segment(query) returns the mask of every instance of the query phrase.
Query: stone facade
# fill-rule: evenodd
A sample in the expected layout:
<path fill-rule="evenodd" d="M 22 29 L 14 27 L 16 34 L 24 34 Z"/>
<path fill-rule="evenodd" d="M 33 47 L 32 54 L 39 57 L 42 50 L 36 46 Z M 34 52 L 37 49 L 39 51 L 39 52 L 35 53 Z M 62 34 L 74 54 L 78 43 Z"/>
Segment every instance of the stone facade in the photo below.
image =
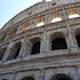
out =
<path fill-rule="evenodd" d="M 78 0 L 64 0 L 63 3 L 59 4 L 58 0 L 47 2 L 44 0 L 42 1 L 44 2 L 40 2 L 34 5 L 18 14 L 7 23 L 6 23 L 0 31 L 0 80 L 80 80 L 80 41 L 79 43 L 80 37 L 80 1 Z M 61 1 L 63 0 L 59 0 Z"/>

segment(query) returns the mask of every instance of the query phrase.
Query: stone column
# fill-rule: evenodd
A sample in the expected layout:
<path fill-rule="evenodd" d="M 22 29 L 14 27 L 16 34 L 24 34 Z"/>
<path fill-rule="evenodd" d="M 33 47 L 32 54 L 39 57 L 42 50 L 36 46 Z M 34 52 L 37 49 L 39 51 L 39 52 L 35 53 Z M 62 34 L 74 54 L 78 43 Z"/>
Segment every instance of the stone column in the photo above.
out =
<path fill-rule="evenodd" d="M 77 46 L 75 44 L 74 39 L 71 28 L 70 29 L 70 25 L 68 21 L 68 15 L 64 8 L 62 8 L 64 18 L 67 29 L 67 31 L 69 39 L 70 48 L 69 48 L 71 52 L 77 52 L 77 47 L 76 49 Z"/>
<path fill-rule="evenodd" d="M 49 40 L 48 37 L 47 26 L 45 26 L 43 28 L 43 35 L 41 41 L 41 53 L 45 52 L 43 53 L 48 52 L 49 48 L 48 49 L 49 45 L 48 47 Z M 48 16 L 47 14 L 44 18 L 45 25 L 48 23 Z"/>
<path fill-rule="evenodd" d="M 18 73 L 14 80 L 21 80 L 23 76 L 21 72 L 19 73 Z"/>
<path fill-rule="evenodd" d="M 41 73 L 39 77 L 39 80 L 45 80 L 45 70 L 41 69 Z"/>
<path fill-rule="evenodd" d="M 18 57 L 18 59 L 22 59 L 22 57 L 24 49 L 25 40 L 23 40 L 25 39 L 21 40 L 21 45 L 22 43 L 21 47 Z"/>
<path fill-rule="evenodd" d="M 4 56 L 3 57 L 2 62 L 5 62 L 7 59 L 10 53 L 10 50 L 14 44 L 15 43 L 10 42 L 9 46 L 8 47 Z"/>
<path fill-rule="evenodd" d="M 34 20 L 32 19 L 31 18 L 30 23 L 29 29 L 31 29 L 35 27 Z"/>
<path fill-rule="evenodd" d="M 32 55 L 31 54 L 32 48 L 32 44 L 28 39 L 27 41 L 26 44 L 27 42 L 26 49 L 26 56 Z"/>
<path fill-rule="evenodd" d="M 30 55 L 32 47 L 31 49 L 32 46 L 31 43 L 27 38 L 26 36 L 23 43 L 23 46 L 22 55 L 20 56 L 25 57 L 26 57 Z"/>
<path fill-rule="evenodd" d="M 77 66 L 74 66 L 74 71 L 72 71 L 71 77 L 75 80 L 80 80 L 78 68 Z"/>
<path fill-rule="evenodd" d="M 41 53 L 45 53 L 49 51 L 49 47 L 48 49 L 49 46 L 48 43 L 49 45 L 48 34 L 47 36 L 47 31 L 44 30 L 41 42 Z"/>

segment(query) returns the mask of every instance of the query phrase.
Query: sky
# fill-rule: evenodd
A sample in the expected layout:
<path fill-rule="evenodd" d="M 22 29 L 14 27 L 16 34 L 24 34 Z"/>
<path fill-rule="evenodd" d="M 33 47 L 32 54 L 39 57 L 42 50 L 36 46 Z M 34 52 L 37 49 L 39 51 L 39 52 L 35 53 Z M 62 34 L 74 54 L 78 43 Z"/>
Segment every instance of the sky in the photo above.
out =
<path fill-rule="evenodd" d="M 13 17 L 18 13 L 30 6 L 38 2 L 43 1 L 41 0 L 0 0 L 0 28 Z"/>
<path fill-rule="evenodd" d="M 18 13 L 32 5 L 38 2 L 41 2 L 43 0 L 0 0 L 0 30 L 2 26 L 6 23 L 13 17 Z M 48 1 L 52 1 L 50 0 L 45 0 Z"/>

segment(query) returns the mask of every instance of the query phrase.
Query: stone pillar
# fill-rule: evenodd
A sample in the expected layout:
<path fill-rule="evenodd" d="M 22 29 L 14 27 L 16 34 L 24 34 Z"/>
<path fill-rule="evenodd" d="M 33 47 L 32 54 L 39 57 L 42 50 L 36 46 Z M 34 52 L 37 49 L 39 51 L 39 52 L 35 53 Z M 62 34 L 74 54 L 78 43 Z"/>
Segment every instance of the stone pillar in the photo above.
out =
<path fill-rule="evenodd" d="M 18 59 L 22 59 L 22 55 L 24 50 L 24 43 L 25 45 L 24 38 L 21 42 L 22 45 L 21 46 L 20 53 L 19 51 Z"/>
<path fill-rule="evenodd" d="M 77 66 L 73 67 L 75 68 L 75 70 L 72 74 L 72 78 L 75 80 L 80 80 L 79 75 L 78 67 Z"/>
<path fill-rule="evenodd" d="M 23 76 L 22 73 L 18 73 L 14 80 L 21 80 Z"/>
<path fill-rule="evenodd" d="M 20 33 L 21 24 L 20 26 L 19 24 L 16 34 Z"/>
<path fill-rule="evenodd" d="M 30 55 L 31 51 L 32 47 L 31 49 L 32 45 L 31 42 L 26 38 L 28 37 L 26 37 L 23 44 L 23 50 L 22 57 L 26 57 Z"/>
<path fill-rule="evenodd" d="M 47 32 L 48 31 L 44 31 L 43 34 L 41 42 L 41 53 L 45 53 L 49 51 L 49 47 L 48 49 L 49 46 L 48 44 L 49 42 Z"/>
<path fill-rule="evenodd" d="M 70 48 L 69 48 L 71 52 L 77 52 L 77 47 L 76 49 L 77 46 L 75 44 L 74 39 L 71 28 L 70 29 L 70 25 L 68 21 L 68 17 L 67 13 L 63 7 L 62 9 L 64 18 L 67 29 L 67 31 L 69 39 Z"/>
<path fill-rule="evenodd" d="M 10 53 L 10 50 L 14 44 L 15 43 L 10 42 L 9 46 L 8 47 L 4 56 L 3 57 L 2 62 L 5 62 L 7 59 Z"/>
<path fill-rule="evenodd" d="M 28 40 L 27 40 L 26 51 L 27 49 L 26 53 L 27 51 L 26 55 L 28 56 L 31 55 L 32 47 L 32 43 Z"/>
<path fill-rule="evenodd" d="M 48 16 L 50 15 L 46 14 L 44 17 L 44 23 L 47 24 L 48 24 Z"/>
<path fill-rule="evenodd" d="M 39 80 L 45 80 L 45 70 L 43 69 L 41 69 L 41 73 L 39 77 Z"/>
<path fill-rule="evenodd" d="M 32 19 L 31 18 L 30 23 L 29 29 L 31 29 L 35 27 L 34 19 Z"/>
<path fill-rule="evenodd" d="M 49 50 L 48 45 L 49 42 L 48 37 L 47 26 L 43 27 L 43 35 L 41 41 L 41 53 L 43 53 L 44 51 L 44 53 L 48 51 Z M 47 14 L 44 18 L 45 26 L 48 22 L 48 16 Z"/>

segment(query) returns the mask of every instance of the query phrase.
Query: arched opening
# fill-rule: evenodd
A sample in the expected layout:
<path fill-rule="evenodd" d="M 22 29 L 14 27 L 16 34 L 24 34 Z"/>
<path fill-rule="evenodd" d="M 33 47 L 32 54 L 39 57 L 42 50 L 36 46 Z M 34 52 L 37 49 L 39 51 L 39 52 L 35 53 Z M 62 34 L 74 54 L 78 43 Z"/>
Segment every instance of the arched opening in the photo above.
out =
<path fill-rule="evenodd" d="M 14 45 L 12 48 L 11 47 L 10 54 L 7 60 L 17 59 L 16 58 L 18 57 L 21 47 L 21 42 L 19 42 L 15 44 Z"/>
<path fill-rule="evenodd" d="M 37 42 L 33 44 L 31 54 L 32 55 L 40 53 L 40 41 L 37 41 Z"/>
<path fill-rule="evenodd" d="M 72 14 L 67 17 L 71 18 L 75 18 L 80 17 L 80 15 L 76 13 L 74 14 Z"/>
<path fill-rule="evenodd" d="M 77 34 L 76 37 L 77 43 L 79 48 L 80 46 L 80 34 Z"/>
<path fill-rule="evenodd" d="M 22 78 L 22 80 L 35 80 L 33 77 L 29 76 L 27 77 Z"/>
<path fill-rule="evenodd" d="M 44 22 L 41 22 L 37 24 L 36 27 L 40 27 L 40 26 L 44 25 Z"/>
<path fill-rule="evenodd" d="M 40 53 L 40 49 L 41 41 L 40 37 L 36 37 L 30 40 L 31 42 L 31 55 L 39 54 Z"/>
<path fill-rule="evenodd" d="M 71 77 L 65 74 L 60 73 L 55 75 L 50 79 L 53 80 L 73 80 Z"/>
<path fill-rule="evenodd" d="M 63 33 L 61 32 L 56 32 L 50 36 L 51 49 L 52 50 L 67 49 L 67 45 L 66 40 Z"/>
<path fill-rule="evenodd" d="M 55 50 L 62 49 L 67 49 L 67 46 L 65 38 L 57 38 L 53 40 L 52 40 L 51 44 L 52 42 L 51 49 L 51 50 Z"/>
<path fill-rule="evenodd" d="M 57 22 L 62 21 L 62 18 L 58 17 L 57 17 L 51 20 L 53 21 L 50 22 L 54 23 Z"/>
<path fill-rule="evenodd" d="M 7 47 L 3 47 L 5 48 L 1 48 L 0 51 L 0 59 L 1 61 L 6 51 Z"/>

